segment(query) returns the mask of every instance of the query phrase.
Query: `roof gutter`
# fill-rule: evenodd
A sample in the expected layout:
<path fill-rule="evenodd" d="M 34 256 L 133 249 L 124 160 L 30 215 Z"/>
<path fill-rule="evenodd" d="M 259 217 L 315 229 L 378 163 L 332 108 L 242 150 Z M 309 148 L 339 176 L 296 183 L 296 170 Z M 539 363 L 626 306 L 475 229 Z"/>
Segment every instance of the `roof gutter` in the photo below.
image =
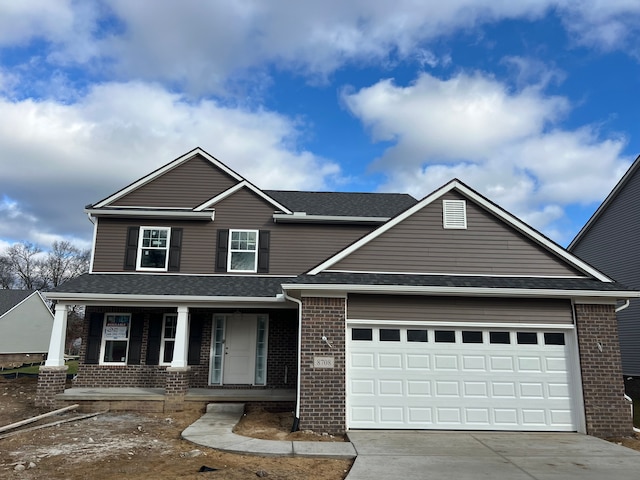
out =
<path fill-rule="evenodd" d="M 324 215 L 309 215 L 304 212 L 295 212 L 292 214 L 274 213 L 273 216 L 274 223 L 352 223 L 376 225 L 384 223 L 388 221 L 391 217 L 372 217 L 350 216 Z"/>
<path fill-rule="evenodd" d="M 184 218 L 192 220 L 214 220 L 215 216 L 215 210 L 198 211 L 186 210 L 153 210 L 125 208 L 121 209 L 107 209 L 91 208 L 84 211 L 91 217 L 112 216 L 123 217 L 150 218 Z"/>
<path fill-rule="evenodd" d="M 284 296 L 279 295 L 274 297 L 251 297 L 229 296 L 209 296 L 169 295 L 104 294 L 90 293 L 76 293 L 44 292 L 44 295 L 50 300 L 54 300 L 68 303 L 74 301 L 82 302 L 101 301 L 108 301 L 130 303 L 140 302 L 167 303 L 219 303 L 223 302 L 232 303 L 285 303 Z"/>
<path fill-rule="evenodd" d="M 485 296 L 525 297 L 537 297 L 541 296 L 563 298 L 588 297 L 599 297 L 623 299 L 640 298 L 640 291 L 617 291 L 578 290 L 537 289 L 517 288 L 467 287 L 443 286 L 418 286 L 396 285 L 371 285 L 349 284 L 282 284 L 283 290 L 297 290 L 313 292 L 324 291 L 334 291 L 360 293 L 380 293 L 413 294 L 417 295 L 422 294 Z"/>

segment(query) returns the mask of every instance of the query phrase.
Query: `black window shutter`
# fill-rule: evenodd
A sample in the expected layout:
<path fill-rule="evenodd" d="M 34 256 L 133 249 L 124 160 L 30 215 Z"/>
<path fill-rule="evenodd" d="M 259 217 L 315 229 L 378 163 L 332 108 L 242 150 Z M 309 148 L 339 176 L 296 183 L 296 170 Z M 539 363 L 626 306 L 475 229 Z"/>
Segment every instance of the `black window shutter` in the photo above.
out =
<path fill-rule="evenodd" d="M 269 269 L 269 254 L 270 234 L 270 230 L 259 230 L 258 266 L 257 271 L 259 273 L 268 273 Z"/>
<path fill-rule="evenodd" d="M 229 229 L 219 229 L 217 232 L 216 262 L 215 267 L 215 272 L 227 272 L 227 261 L 228 247 Z"/>
<path fill-rule="evenodd" d="M 124 270 L 136 270 L 136 261 L 138 244 L 139 232 L 139 227 L 128 227 L 125 254 L 124 266 Z"/>
<path fill-rule="evenodd" d="M 144 316 L 140 313 L 133 313 L 131 320 L 129 342 L 129 351 L 127 360 L 127 364 L 132 365 L 139 365 L 141 362 L 141 355 L 142 341 L 144 322 Z"/>
<path fill-rule="evenodd" d="M 99 360 L 102 334 L 104 314 L 102 313 L 94 312 L 90 314 L 89 323 L 89 328 L 87 342 L 85 361 L 86 364 L 98 364 Z"/>
<path fill-rule="evenodd" d="M 190 320 L 189 331 L 188 360 L 187 361 L 188 365 L 200 365 L 200 358 L 202 339 L 202 335 L 204 319 L 198 316 L 192 316 Z"/>
<path fill-rule="evenodd" d="M 181 246 L 182 242 L 183 230 L 182 228 L 172 228 L 171 232 L 169 254 L 168 271 L 175 272 L 179 271 L 180 269 Z"/>
<path fill-rule="evenodd" d="M 149 321 L 147 352 L 146 365 L 158 365 L 160 358 L 160 351 L 162 332 L 162 315 L 152 315 Z"/>

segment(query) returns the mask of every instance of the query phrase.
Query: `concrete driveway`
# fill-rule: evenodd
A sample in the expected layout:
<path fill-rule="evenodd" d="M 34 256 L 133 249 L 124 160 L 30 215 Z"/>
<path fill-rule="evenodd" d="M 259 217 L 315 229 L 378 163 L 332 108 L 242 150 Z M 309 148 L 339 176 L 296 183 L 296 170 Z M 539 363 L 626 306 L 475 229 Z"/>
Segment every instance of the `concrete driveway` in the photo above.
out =
<path fill-rule="evenodd" d="M 443 480 L 451 479 L 464 480 L 490 479 L 495 480 L 541 480 L 570 479 L 591 480 L 640 478 L 640 452 L 586 435 L 571 433 L 426 432 L 421 431 L 350 431 L 348 435 L 358 454 L 347 480 L 391 479 L 398 480 L 428 479 Z"/>

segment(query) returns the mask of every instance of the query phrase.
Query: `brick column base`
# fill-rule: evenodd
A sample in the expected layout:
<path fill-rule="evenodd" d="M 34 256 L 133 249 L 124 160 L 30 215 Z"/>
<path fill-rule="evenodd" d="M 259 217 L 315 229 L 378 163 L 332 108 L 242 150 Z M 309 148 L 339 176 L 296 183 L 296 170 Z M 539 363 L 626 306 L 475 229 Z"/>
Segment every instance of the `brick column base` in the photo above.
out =
<path fill-rule="evenodd" d="M 35 400 L 36 407 L 48 408 L 53 409 L 56 405 L 55 395 L 63 393 L 65 389 L 66 377 L 68 366 L 53 367 L 41 366 L 39 370 L 37 389 Z"/>
<path fill-rule="evenodd" d="M 164 408 L 165 412 L 174 412 L 184 410 L 185 397 L 189 387 L 189 375 L 190 367 L 167 367 L 166 372 L 165 403 Z"/>

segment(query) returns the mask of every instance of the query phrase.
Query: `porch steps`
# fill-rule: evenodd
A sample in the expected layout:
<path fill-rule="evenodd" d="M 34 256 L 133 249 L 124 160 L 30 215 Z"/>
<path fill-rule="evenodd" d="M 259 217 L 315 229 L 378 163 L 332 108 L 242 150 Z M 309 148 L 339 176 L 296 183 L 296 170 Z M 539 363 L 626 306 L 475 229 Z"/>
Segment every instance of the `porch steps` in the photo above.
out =
<path fill-rule="evenodd" d="M 206 413 L 220 414 L 224 413 L 225 414 L 243 416 L 245 408 L 245 403 L 209 403 L 206 408 Z"/>

